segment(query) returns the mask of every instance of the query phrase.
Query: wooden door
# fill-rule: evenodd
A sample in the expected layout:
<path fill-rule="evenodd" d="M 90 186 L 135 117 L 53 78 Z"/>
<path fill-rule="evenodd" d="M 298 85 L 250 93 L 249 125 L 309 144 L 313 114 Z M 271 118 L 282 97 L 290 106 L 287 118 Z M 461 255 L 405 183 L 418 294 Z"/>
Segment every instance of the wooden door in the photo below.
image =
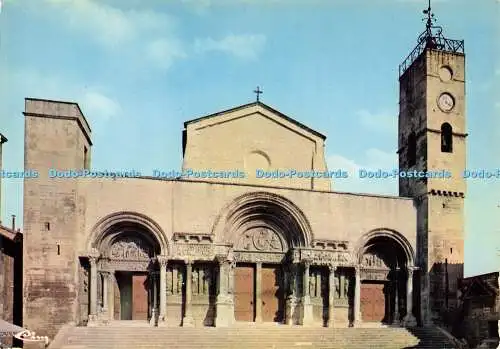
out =
<path fill-rule="evenodd" d="M 148 320 L 148 298 L 147 275 L 132 275 L 132 320 Z"/>
<path fill-rule="evenodd" d="M 384 320 L 386 307 L 385 304 L 384 283 L 362 283 L 361 286 L 361 306 L 362 320 L 368 322 L 381 322 Z"/>
<path fill-rule="evenodd" d="M 235 312 L 235 317 L 236 321 L 245 321 L 250 322 L 254 321 L 254 308 L 255 310 L 254 301 L 254 266 L 237 266 L 235 270 L 234 279 L 234 290 Z"/>
<path fill-rule="evenodd" d="M 132 302 L 133 298 L 132 287 L 132 277 L 130 273 L 124 273 L 117 273 L 117 279 L 119 287 L 119 291 L 120 297 L 119 296 L 120 306 L 120 320 L 132 320 Z"/>
<path fill-rule="evenodd" d="M 261 279 L 262 283 L 261 290 L 262 312 L 262 320 L 265 322 L 278 322 L 282 321 L 279 309 L 280 294 L 279 296 L 280 289 L 279 285 L 280 279 L 279 266 L 262 266 L 262 277 Z"/>

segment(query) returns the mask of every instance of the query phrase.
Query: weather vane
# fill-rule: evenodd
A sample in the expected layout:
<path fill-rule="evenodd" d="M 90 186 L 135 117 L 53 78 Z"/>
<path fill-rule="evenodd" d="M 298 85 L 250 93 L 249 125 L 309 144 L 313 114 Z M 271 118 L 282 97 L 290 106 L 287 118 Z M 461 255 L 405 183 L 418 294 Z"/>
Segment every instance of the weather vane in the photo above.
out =
<path fill-rule="evenodd" d="M 256 101 L 259 102 L 260 100 L 260 94 L 264 93 L 263 92 L 262 89 L 261 91 L 259 86 L 257 86 L 256 90 L 252 91 L 256 94 Z"/>
<path fill-rule="evenodd" d="M 423 14 L 427 16 L 421 20 L 426 21 L 426 29 L 421 35 L 418 42 L 425 41 L 426 43 L 426 47 L 434 48 L 438 48 L 436 37 L 440 37 L 443 29 L 439 26 L 435 26 L 434 24 L 436 20 L 431 8 L 431 0 L 428 0 L 428 8 L 423 10 Z M 433 28 L 436 31 L 433 34 Z"/>
<path fill-rule="evenodd" d="M 423 13 L 427 15 L 427 21 L 426 26 L 427 30 L 430 30 L 432 26 L 432 23 L 435 21 L 434 16 L 431 9 L 431 1 L 429 0 L 428 3 L 428 8 L 424 10 L 423 9 Z M 425 20 L 425 19 L 426 18 L 422 19 Z"/>

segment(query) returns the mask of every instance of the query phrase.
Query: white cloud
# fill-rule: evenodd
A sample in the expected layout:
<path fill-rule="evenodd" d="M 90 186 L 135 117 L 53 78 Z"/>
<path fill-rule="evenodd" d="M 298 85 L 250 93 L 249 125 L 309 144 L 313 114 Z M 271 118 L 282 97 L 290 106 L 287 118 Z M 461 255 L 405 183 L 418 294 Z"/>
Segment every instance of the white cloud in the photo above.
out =
<path fill-rule="evenodd" d="M 152 61 L 159 67 L 165 70 L 169 68 L 174 62 L 178 58 L 183 58 L 187 56 L 183 49 L 181 44 L 178 41 L 162 39 L 158 39 L 150 42 L 147 46 L 146 52 L 151 61 Z"/>
<path fill-rule="evenodd" d="M 327 158 L 328 169 L 331 171 L 340 169 L 348 172 L 349 177 L 345 179 L 334 179 L 333 186 L 334 190 L 363 193 L 397 195 L 398 192 L 397 179 L 393 178 L 361 178 L 360 173 L 361 170 L 371 171 L 375 172 L 379 170 L 383 171 L 390 172 L 398 168 L 398 161 L 397 154 L 383 151 L 375 148 L 367 149 L 364 155 L 364 159 L 360 161 L 349 159 L 339 154 L 333 154 Z"/>
<path fill-rule="evenodd" d="M 205 14 L 207 11 L 212 5 L 212 0 L 181 0 L 182 3 L 191 8 L 197 13 L 200 14 Z"/>
<path fill-rule="evenodd" d="M 43 74 L 35 70 L 23 69 L 17 70 L 10 70 L 5 74 L 7 81 L 20 82 L 16 84 L 9 85 L 9 95 L 24 97 L 37 98 L 66 101 L 79 103 L 85 116 L 93 123 L 101 121 L 105 121 L 110 118 L 119 116 L 121 109 L 120 104 L 115 100 L 103 92 L 105 89 L 98 86 L 92 86 L 88 87 L 82 84 L 79 85 L 70 80 L 60 76 Z M 6 91 L 1 92 L 6 94 Z"/>
<path fill-rule="evenodd" d="M 174 60 L 186 56 L 182 43 L 176 36 L 174 32 L 175 26 L 175 19 L 167 14 L 144 10 L 124 10 L 93 0 L 44 0 L 50 6 L 47 14 L 66 25 L 72 30 L 86 36 L 106 49 L 121 55 L 126 50 L 128 56 L 131 52 L 140 58 L 149 59 L 157 68 L 166 69 L 171 66 Z M 40 9 L 34 7 L 34 11 Z"/>
<path fill-rule="evenodd" d="M 82 99 L 82 107 L 85 111 L 85 113 L 97 117 L 104 119 L 108 119 L 117 116 L 121 110 L 120 106 L 117 102 L 110 98 L 100 93 L 96 92 L 86 92 Z"/>
<path fill-rule="evenodd" d="M 195 41 L 195 48 L 198 52 L 219 51 L 233 55 L 238 58 L 249 60 L 253 60 L 256 59 L 263 49 L 266 42 L 266 38 L 264 35 L 244 34 L 238 35 L 230 34 L 220 40 L 216 40 L 209 38 Z"/>
<path fill-rule="evenodd" d="M 397 112 L 385 112 L 373 113 L 366 110 L 360 110 L 356 113 L 359 118 L 360 124 L 369 129 L 378 131 L 383 132 L 389 132 L 393 133 L 397 131 L 397 120 L 398 116 Z"/>

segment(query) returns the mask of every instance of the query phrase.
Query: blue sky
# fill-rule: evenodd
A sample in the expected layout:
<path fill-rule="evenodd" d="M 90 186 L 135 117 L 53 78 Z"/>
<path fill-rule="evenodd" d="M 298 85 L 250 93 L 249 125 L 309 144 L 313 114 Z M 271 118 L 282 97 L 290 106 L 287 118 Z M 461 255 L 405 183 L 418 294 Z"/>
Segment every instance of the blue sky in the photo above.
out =
<path fill-rule="evenodd" d="M 138 169 L 148 174 L 153 168 L 178 169 L 181 165 L 181 134 L 183 121 L 253 101 L 253 90 L 258 84 L 265 90 L 261 101 L 327 135 L 326 154 L 330 168 L 396 168 L 397 161 L 398 66 L 415 45 L 418 34 L 423 30 L 422 11 L 428 3 L 424 0 L 359 0 L 355 1 L 287 0 L 198 0 L 159 1 L 130 0 L 112 1 L 82 0 L 4 0 L 0 21 L 0 130 L 9 140 L 4 149 L 4 168 L 14 170 L 23 168 L 23 105 L 25 97 L 71 100 L 79 103 L 93 130 L 93 167 L 103 169 Z M 468 164 L 471 169 L 500 168 L 500 155 L 498 151 L 500 102 L 499 3 L 492 0 L 433 0 L 433 10 L 447 37 L 465 40 L 467 67 Z M 496 251 L 500 246 L 500 180 L 480 181 L 468 181 L 466 207 L 466 275 L 498 270 L 499 262 Z M 10 222 L 10 215 L 22 213 L 22 184 L 21 180 L 5 179 L 3 183 L 1 216 L 4 222 Z M 335 190 L 391 194 L 397 194 L 397 182 L 388 180 L 367 182 L 351 178 L 334 182 Z"/>

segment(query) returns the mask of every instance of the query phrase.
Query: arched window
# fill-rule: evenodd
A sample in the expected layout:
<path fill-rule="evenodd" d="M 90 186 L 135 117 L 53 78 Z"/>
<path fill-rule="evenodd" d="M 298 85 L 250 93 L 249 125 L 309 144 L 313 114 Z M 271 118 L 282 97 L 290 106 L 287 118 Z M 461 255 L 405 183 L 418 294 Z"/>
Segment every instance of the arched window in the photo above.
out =
<path fill-rule="evenodd" d="M 416 163 L 416 139 L 415 135 L 412 131 L 408 137 L 407 150 L 408 167 L 409 166 L 414 166 Z"/>
<path fill-rule="evenodd" d="M 441 151 L 447 153 L 452 153 L 453 147 L 452 126 L 448 123 L 443 123 L 441 127 Z"/>

